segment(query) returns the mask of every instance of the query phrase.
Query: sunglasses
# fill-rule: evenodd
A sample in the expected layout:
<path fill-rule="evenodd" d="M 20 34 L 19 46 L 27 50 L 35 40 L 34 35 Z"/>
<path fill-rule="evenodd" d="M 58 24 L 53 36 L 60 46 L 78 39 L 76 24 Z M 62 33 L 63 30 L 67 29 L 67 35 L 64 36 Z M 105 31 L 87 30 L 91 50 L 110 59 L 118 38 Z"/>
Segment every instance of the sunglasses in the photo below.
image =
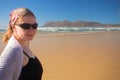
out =
<path fill-rule="evenodd" d="M 38 25 L 38 23 L 31 24 L 27 23 L 22 23 L 24 24 L 16 24 L 19 26 L 23 29 L 27 30 L 31 28 L 32 26 L 33 29 L 37 29 Z"/>

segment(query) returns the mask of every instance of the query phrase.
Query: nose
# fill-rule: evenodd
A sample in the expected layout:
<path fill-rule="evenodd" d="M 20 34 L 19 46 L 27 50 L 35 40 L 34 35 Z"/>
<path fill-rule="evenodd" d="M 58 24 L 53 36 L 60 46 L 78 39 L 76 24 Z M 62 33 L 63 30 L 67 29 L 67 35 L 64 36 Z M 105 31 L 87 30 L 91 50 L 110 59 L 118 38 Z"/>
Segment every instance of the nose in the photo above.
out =
<path fill-rule="evenodd" d="M 33 26 L 30 26 L 30 30 L 36 30 L 31 27 Z"/>

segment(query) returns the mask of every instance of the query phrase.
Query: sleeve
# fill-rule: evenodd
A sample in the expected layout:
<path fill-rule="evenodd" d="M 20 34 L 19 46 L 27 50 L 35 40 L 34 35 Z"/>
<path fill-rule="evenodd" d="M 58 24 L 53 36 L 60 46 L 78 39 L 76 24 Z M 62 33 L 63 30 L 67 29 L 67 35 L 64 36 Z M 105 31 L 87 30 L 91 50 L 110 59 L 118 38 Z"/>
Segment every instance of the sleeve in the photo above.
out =
<path fill-rule="evenodd" d="M 14 77 L 17 69 L 18 68 L 19 60 L 18 62 L 19 56 L 18 52 L 19 54 L 19 50 L 18 49 L 14 49 L 10 50 L 12 49 L 7 49 L 6 51 L 5 49 L 0 57 L 0 80 L 13 80 Z"/>

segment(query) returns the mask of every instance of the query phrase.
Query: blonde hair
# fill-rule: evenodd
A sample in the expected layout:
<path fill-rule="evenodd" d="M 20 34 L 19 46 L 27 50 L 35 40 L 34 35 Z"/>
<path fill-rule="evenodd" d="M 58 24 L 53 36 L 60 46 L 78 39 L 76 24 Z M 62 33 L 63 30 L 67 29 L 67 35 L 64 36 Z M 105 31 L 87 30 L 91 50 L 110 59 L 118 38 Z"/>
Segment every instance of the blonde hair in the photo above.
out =
<path fill-rule="evenodd" d="M 26 8 L 18 8 L 14 10 L 10 13 L 10 16 L 9 25 L 7 30 L 3 37 L 3 41 L 5 45 L 6 43 L 7 45 L 8 41 L 13 34 L 13 30 L 12 27 L 17 23 L 21 21 L 24 16 L 32 15 L 33 16 L 36 18 L 34 14 L 32 13 L 33 12 Z"/>

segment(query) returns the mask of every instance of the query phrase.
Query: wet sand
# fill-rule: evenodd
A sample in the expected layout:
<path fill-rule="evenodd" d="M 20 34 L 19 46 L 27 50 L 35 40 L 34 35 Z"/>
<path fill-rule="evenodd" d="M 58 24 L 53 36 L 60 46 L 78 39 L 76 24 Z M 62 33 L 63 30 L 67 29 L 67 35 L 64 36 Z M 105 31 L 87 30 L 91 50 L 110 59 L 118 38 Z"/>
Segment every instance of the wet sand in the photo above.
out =
<path fill-rule="evenodd" d="M 43 34 L 38 34 L 32 42 L 31 41 L 30 47 L 35 54 L 40 60 L 43 66 L 44 70 L 42 80 L 120 80 L 120 32 L 92 32 L 90 33 L 69 33 L 51 34 L 47 34 L 49 35 Z M 0 42 L 0 49 L 2 47 Z"/>

